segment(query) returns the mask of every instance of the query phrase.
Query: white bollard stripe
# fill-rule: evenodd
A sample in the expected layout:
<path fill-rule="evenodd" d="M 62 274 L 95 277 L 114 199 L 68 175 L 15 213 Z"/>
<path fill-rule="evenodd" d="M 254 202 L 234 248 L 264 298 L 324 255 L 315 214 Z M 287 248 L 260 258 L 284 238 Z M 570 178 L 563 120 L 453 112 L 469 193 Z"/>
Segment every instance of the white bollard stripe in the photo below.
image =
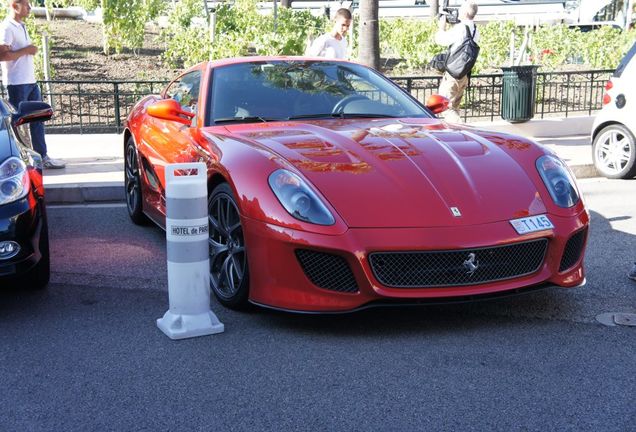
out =
<path fill-rule="evenodd" d="M 207 197 L 204 196 L 205 200 L 200 197 L 196 198 L 182 198 L 166 197 L 167 218 L 178 220 L 179 219 L 187 219 L 207 217 L 208 213 L 207 202 Z"/>
<path fill-rule="evenodd" d="M 202 261 L 209 258 L 209 244 L 206 236 L 205 241 L 189 242 L 167 242 L 167 261 L 177 263 L 190 263 Z"/>

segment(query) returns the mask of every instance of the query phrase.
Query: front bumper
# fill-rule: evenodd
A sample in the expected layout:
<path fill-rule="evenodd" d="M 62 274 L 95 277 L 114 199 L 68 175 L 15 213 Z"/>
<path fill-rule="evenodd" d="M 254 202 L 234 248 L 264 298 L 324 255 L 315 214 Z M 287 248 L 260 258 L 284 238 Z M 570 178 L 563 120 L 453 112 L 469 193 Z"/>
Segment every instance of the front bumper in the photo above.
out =
<path fill-rule="evenodd" d="M 17 242 L 20 247 L 20 252 L 15 256 L 6 260 L 0 260 L 0 278 L 19 276 L 28 272 L 38 263 L 41 258 L 39 247 L 43 223 L 43 200 L 34 198 L 30 193 L 24 198 L 9 204 L 0 206 L 0 241 L 11 240 Z"/>
<path fill-rule="evenodd" d="M 281 309 L 305 312 L 334 312 L 354 310 L 376 303 L 419 303 L 426 300 L 461 299 L 493 296 L 548 285 L 572 287 L 581 285 L 585 279 L 583 262 L 589 219 L 587 212 L 583 211 L 574 217 L 550 216 L 555 229 L 519 236 L 507 221 L 477 226 L 433 228 L 357 229 L 350 229 L 341 235 L 324 235 L 289 229 L 247 218 L 243 218 L 243 230 L 248 253 L 250 277 L 250 301 L 265 306 Z M 382 285 L 375 276 L 369 261 L 369 255 L 374 252 L 407 251 L 444 251 L 508 245 L 541 238 L 548 240 L 545 257 L 538 269 L 530 274 L 509 279 L 472 285 L 397 288 Z M 323 253 L 346 263 L 355 281 L 356 289 L 352 292 L 342 292 L 317 286 L 300 264 L 298 250 L 308 250 Z M 584 235 L 579 257 L 560 272 L 569 240 L 577 233 Z"/>

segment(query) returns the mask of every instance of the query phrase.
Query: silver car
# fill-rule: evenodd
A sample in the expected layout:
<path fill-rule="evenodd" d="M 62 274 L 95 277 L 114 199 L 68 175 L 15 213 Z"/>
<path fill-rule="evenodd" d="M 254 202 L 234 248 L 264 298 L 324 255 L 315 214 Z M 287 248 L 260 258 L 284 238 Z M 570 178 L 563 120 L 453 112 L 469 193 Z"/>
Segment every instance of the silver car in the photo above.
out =
<path fill-rule="evenodd" d="M 636 43 L 634 43 L 619 65 L 611 78 L 606 85 L 606 92 L 603 99 L 603 107 L 596 117 L 592 129 L 592 147 L 594 164 L 598 172 L 608 178 L 623 179 L 636 177 L 636 141 L 634 133 L 636 132 Z"/>

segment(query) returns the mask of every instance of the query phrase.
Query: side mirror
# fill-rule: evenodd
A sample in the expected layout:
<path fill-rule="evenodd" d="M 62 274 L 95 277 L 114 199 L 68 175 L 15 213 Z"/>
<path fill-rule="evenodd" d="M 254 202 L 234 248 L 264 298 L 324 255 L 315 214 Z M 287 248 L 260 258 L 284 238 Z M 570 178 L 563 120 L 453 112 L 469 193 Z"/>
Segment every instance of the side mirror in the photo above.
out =
<path fill-rule="evenodd" d="M 448 109 L 449 101 L 447 98 L 438 94 L 434 94 L 429 96 L 427 100 L 425 105 L 432 113 L 437 114 L 442 112 Z"/>
<path fill-rule="evenodd" d="M 28 123 L 36 121 L 45 121 L 50 119 L 53 115 L 53 111 L 50 105 L 44 102 L 30 101 L 24 101 L 19 104 L 17 112 L 12 115 L 12 121 L 15 126 L 19 126 Z"/>
<path fill-rule="evenodd" d="M 177 122 L 186 125 L 190 125 L 195 114 L 191 112 L 183 110 L 180 104 L 175 99 L 165 99 L 155 102 L 147 107 L 147 113 L 151 116 L 160 119 Z"/>

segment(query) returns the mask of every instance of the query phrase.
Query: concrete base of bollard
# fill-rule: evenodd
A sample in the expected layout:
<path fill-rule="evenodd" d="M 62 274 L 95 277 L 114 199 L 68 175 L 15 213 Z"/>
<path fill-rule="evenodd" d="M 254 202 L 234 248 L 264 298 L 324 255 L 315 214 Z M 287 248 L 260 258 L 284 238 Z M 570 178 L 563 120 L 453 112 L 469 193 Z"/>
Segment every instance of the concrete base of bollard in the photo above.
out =
<path fill-rule="evenodd" d="M 161 330 L 171 339 L 181 339 L 208 335 L 220 333 L 224 332 L 224 324 L 220 322 L 214 313 L 210 311 L 194 315 L 188 314 L 175 314 L 168 310 L 163 317 L 157 320 L 157 327 Z"/>

